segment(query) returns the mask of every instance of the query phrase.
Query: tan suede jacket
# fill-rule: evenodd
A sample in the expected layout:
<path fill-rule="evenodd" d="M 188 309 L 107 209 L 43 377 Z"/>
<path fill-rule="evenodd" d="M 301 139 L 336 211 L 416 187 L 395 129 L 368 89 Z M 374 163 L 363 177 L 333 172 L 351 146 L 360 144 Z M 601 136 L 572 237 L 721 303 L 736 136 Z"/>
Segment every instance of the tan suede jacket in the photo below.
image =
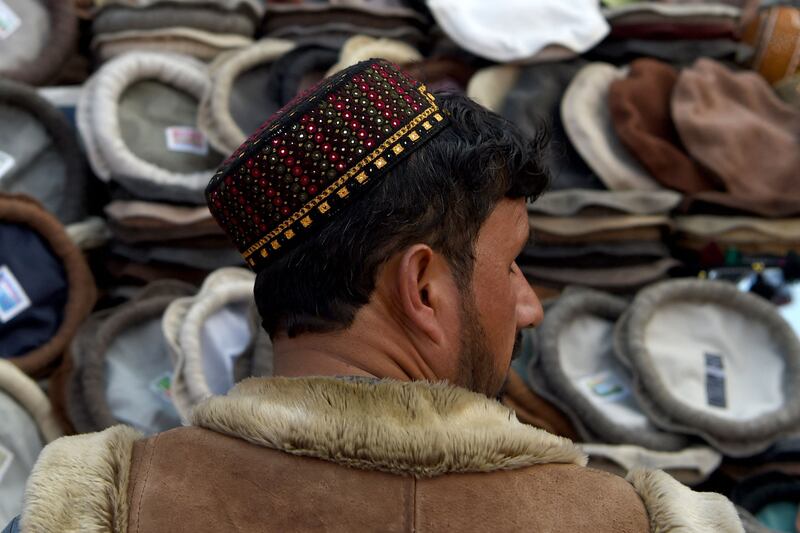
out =
<path fill-rule="evenodd" d="M 570 441 L 518 422 L 512 411 L 483 396 L 442 384 L 344 381 L 331 378 L 262 378 L 243 381 L 226 396 L 210 398 L 193 410 L 192 425 L 147 438 L 122 425 L 99 433 L 58 439 L 43 451 L 29 483 L 22 518 L 22 532 L 280 532 L 303 531 L 380 532 L 502 531 L 622 533 L 668 532 L 744 532 L 732 504 L 720 495 L 695 493 L 662 472 L 633 472 L 626 479 L 585 468 L 586 458 Z"/>

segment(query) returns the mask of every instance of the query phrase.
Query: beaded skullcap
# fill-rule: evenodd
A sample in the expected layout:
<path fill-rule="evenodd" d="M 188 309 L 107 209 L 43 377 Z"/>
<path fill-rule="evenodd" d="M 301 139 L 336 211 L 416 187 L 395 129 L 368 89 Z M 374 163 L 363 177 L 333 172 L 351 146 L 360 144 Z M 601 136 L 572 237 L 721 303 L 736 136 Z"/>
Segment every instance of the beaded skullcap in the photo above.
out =
<path fill-rule="evenodd" d="M 400 71 L 398 67 L 384 60 L 374 59 L 357 64 L 322 82 L 308 93 L 290 103 L 259 128 L 218 170 L 206 189 L 206 198 L 212 214 L 237 247 L 250 267 L 256 272 L 308 236 L 316 233 L 344 207 L 385 176 L 399 162 L 446 126 L 448 120 L 424 85 Z"/>

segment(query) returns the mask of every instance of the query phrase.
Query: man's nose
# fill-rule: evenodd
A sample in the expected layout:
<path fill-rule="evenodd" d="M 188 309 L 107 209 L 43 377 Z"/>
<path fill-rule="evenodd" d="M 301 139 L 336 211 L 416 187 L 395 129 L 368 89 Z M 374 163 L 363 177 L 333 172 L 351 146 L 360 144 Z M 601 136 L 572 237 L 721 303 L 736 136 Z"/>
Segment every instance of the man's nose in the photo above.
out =
<path fill-rule="evenodd" d="M 544 315 L 543 308 L 539 299 L 515 262 L 514 266 L 517 295 L 517 329 L 520 330 L 527 327 L 539 325 L 543 319 Z"/>

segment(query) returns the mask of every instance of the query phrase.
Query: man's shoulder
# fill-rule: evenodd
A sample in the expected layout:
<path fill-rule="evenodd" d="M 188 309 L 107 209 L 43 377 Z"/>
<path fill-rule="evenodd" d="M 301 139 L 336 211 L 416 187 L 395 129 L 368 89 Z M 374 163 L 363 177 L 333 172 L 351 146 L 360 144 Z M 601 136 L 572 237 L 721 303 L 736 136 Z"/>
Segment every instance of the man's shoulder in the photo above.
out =
<path fill-rule="evenodd" d="M 491 509 L 497 530 L 545 530 L 553 524 L 560 524 L 560 531 L 580 531 L 649 532 L 650 526 L 647 509 L 632 485 L 621 477 L 573 464 L 541 464 L 518 469 L 482 473 L 449 475 L 417 482 L 417 491 L 421 512 L 429 521 L 429 531 L 445 525 L 436 522 L 444 518 L 434 510 L 448 506 L 456 510 L 447 517 L 447 526 L 462 530 L 477 521 Z"/>

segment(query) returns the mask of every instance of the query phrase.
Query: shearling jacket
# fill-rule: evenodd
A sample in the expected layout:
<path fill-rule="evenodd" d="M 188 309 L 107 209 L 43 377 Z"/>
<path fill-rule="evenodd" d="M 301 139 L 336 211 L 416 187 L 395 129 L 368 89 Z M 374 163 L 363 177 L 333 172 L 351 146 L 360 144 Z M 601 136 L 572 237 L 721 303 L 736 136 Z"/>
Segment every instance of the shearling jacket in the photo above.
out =
<path fill-rule="evenodd" d="M 192 425 L 146 438 L 126 426 L 116 426 L 103 432 L 58 439 L 44 450 L 29 481 L 21 523 L 21 532 L 247 532 L 320 530 L 350 532 L 526 531 L 614 533 L 681 532 L 744 532 L 731 503 L 720 495 L 695 493 L 662 472 L 633 471 L 626 479 L 586 468 L 586 457 L 568 440 L 519 423 L 512 411 L 486 397 L 444 384 L 357 381 L 328 378 L 250 378 L 224 396 L 208 398 L 193 410 Z"/>

